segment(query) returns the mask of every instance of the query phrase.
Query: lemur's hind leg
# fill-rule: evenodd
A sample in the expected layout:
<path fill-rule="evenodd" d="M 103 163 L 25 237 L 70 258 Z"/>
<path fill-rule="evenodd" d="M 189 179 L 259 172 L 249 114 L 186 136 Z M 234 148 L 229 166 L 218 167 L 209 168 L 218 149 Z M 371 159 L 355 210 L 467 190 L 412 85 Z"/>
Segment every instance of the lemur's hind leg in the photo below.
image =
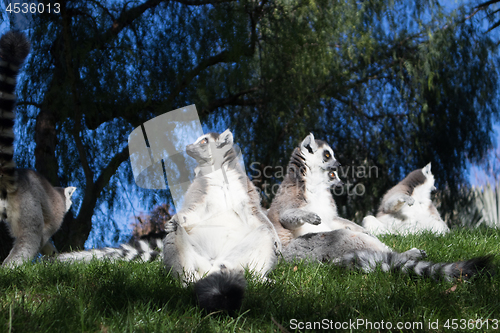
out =
<path fill-rule="evenodd" d="M 163 245 L 164 263 L 167 269 L 180 276 L 184 276 L 187 281 L 196 281 L 203 277 L 211 268 L 211 264 L 207 257 L 202 256 L 204 252 L 199 246 L 187 233 L 184 228 L 180 225 L 174 216 L 167 227 L 168 233 L 164 239 Z"/>

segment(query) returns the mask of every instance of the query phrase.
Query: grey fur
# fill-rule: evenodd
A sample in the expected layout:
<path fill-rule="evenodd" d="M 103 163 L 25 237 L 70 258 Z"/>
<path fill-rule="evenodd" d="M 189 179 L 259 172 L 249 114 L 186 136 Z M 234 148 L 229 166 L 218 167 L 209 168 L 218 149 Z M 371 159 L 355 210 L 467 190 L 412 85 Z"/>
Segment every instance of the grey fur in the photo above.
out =
<path fill-rule="evenodd" d="M 310 233 L 293 239 L 283 251 L 283 260 L 290 262 L 297 260 L 315 261 L 326 262 L 333 262 L 352 252 L 352 251 L 374 249 L 381 252 L 389 252 L 390 249 L 374 237 L 366 234 L 353 231 L 346 229 L 338 229 L 333 231 L 316 233 Z"/>
<path fill-rule="evenodd" d="M 344 229 L 340 229 L 329 232 L 312 234 L 308 234 L 292 240 L 283 252 L 283 260 L 293 262 L 297 260 L 316 261 L 333 264 L 362 271 L 368 273 L 379 267 L 384 271 L 400 271 L 404 273 L 411 273 L 422 276 L 447 279 L 460 278 L 467 279 L 483 271 L 493 274 L 492 257 L 486 256 L 450 263 L 434 263 L 421 260 L 426 257 L 425 251 L 413 248 L 403 253 L 394 252 L 374 237 L 367 234 Z"/>
<path fill-rule="evenodd" d="M 45 254 L 52 254 L 56 250 L 49 241 L 50 237 L 59 229 L 64 216 L 71 206 L 70 198 L 74 191 L 75 187 L 62 188 L 54 187 L 43 177 L 33 170 L 23 169 L 18 169 L 17 191 L 10 193 L 6 193 L 6 197 L 0 200 L 0 210 L 12 237 L 15 238 L 13 247 L 3 263 L 4 266 L 16 266 L 27 260 L 32 260 L 39 251 Z"/>
<path fill-rule="evenodd" d="M 45 254 L 52 254 L 57 251 L 49 239 L 59 228 L 65 214 L 71 206 L 71 196 L 75 189 L 74 187 L 62 188 L 54 187 L 43 177 L 34 170 L 17 169 L 13 158 L 14 152 L 13 146 L 14 138 L 13 128 L 15 117 L 15 98 L 16 79 L 21 65 L 29 53 L 30 45 L 27 39 L 23 33 L 10 31 L 0 38 L 0 197 L 0 218 L 7 223 L 9 232 L 14 239 L 14 245 L 9 254 L 3 263 L 4 266 L 15 266 L 26 260 L 32 260 L 39 251 Z"/>
<path fill-rule="evenodd" d="M 337 207 L 330 191 L 331 186 L 342 185 L 334 169 L 340 165 L 334 157 L 333 151 L 326 142 L 314 139 L 314 135 L 310 133 L 292 153 L 287 169 L 287 174 L 282 182 L 267 214 L 274 226 L 284 247 L 294 238 L 298 236 L 303 231 L 316 232 L 332 230 L 338 228 L 346 228 L 359 231 L 365 230 L 355 223 L 338 216 Z M 310 210 L 312 205 L 317 198 L 311 193 L 318 190 L 316 196 L 320 196 L 323 201 L 314 211 Z M 317 228 L 309 228 L 306 224 L 318 226 Z M 321 215 L 325 216 L 327 221 L 322 221 Z M 330 172 L 336 175 L 329 178 Z"/>
<path fill-rule="evenodd" d="M 449 281 L 455 278 L 459 278 L 466 280 L 480 273 L 493 274 L 492 260 L 493 256 L 484 256 L 462 261 L 447 263 L 434 263 L 420 260 L 410 257 L 404 253 L 390 252 L 377 252 L 366 250 L 364 251 L 356 251 L 342 257 L 339 265 L 360 269 L 368 273 L 373 271 L 376 267 L 380 267 L 384 271 L 400 271 L 404 273 L 412 273 L 420 276 L 438 278 L 442 278 Z"/>
<path fill-rule="evenodd" d="M 401 201 L 403 201 L 410 205 L 414 204 L 414 199 L 411 197 L 415 188 L 416 187 L 425 183 L 427 179 L 424 175 L 421 169 L 418 169 L 413 171 L 409 174 L 400 182 L 388 191 L 384 196 L 377 215 L 385 214 L 390 213 L 394 213 L 399 210 L 399 206 Z M 395 197 L 399 197 L 399 200 L 394 200 Z"/>
<path fill-rule="evenodd" d="M 164 240 L 163 258 L 166 269 L 180 278 L 186 283 L 195 282 L 195 290 L 201 306 L 209 311 L 222 310 L 234 311 L 240 306 L 243 293 L 244 270 L 249 269 L 263 278 L 274 266 L 281 248 L 278 236 L 271 223 L 261 210 L 259 194 L 238 162 L 231 131 L 227 130 L 221 134 L 211 133 L 201 137 L 194 143 L 186 147 L 186 152 L 197 160 L 196 176 L 186 193 L 183 206 L 171 220 L 167 228 L 168 233 Z"/>

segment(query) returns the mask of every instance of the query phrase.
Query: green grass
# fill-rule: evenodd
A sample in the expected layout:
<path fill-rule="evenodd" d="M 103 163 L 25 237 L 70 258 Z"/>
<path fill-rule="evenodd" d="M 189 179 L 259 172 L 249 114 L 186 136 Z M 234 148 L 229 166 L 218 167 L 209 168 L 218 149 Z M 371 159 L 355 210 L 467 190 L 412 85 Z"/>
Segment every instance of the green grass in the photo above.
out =
<path fill-rule="evenodd" d="M 479 319 L 488 320 L 489 331 L 500 331 L 500 325 L 494 330 L 496 320 L 500 320 L 500 275 L 479 277 L 467 282 L 459 280 L 451 282 L 439 281 L 396 273 L 375 272 L 369 275 L 323 264 L 281 264 L 269 275 L 270 281 L 263 283 L 250 279 L 245 299 L 240 313 L 232 317 L 225 314 L 206 314 L 197 307 L 191 288 L 182 288 L 179 282 L 168 275 L 160 263 L 94 262 L 90 264 L 67 264 L 40 262 L 26 265 L 14 270 L 0 268 L 0 332 L 263 332 L 298 331 L 293 323 L 330 321 L 340 323 L 361 320 L 372 322 L 375 331 L 389 332 L 414 331 L 440 332 L 445 331 L 462 332 L 463 319 L 468 325 Z M 500 231 L 491 229 L 479 229 L 474 231 L 458 230 L 444 237 L 435 237 L 428 234 L 406 237 L 385 236 L 382 240 L 399 252 L 415 247 L 425 249 L 432 262 L 460 260 L 487 254 L 498 254 L 500 249 Z M 408 325 L 422 323 L 423 329 L 395 329 L 398 322 Z M 448 320 L 457 319 L 457 330 L 446 330 L 443 325 Z M 393 329 L 375 329 L 382 321 L 393 324 Z M 429 323 L 439 323 L 437 329 L 429 328 Z M 498 269 L 500 261 L 496 257 L 493 265 Z M 488 331 L 485 324 L 477 332 Z M 360 325 L 356 331 L 362 331 L 366 326 Z"/>

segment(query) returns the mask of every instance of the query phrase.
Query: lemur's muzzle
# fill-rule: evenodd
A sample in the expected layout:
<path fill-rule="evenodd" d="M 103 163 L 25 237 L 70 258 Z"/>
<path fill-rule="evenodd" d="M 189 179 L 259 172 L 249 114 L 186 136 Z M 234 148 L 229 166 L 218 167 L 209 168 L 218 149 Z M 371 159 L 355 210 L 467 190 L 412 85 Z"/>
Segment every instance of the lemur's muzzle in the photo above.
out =
<path fill-rule="evenodd" d="M 341 166 L 341 163 L 336 160 L 329 162 L 326 166 L 325 170 L 335 171 L 339 169 L 337 168 Z"/>

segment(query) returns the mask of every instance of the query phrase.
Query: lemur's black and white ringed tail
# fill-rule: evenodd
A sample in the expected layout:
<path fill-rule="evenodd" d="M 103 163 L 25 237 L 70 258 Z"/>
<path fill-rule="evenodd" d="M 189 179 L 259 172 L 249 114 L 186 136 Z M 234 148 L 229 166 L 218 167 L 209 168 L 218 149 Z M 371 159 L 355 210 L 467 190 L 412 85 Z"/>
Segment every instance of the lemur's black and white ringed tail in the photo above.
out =
<path fill-rule="evenodd" d="M 14 150 L 14 130 L 16 96 L 15 92 L 18 74 L 20 67 L 30 52 L 30 44 L 24 33 L 13 31 L 9 31 L 0 38 L 0 193 L 4 196 L 17 190 L 17 174 L 15 161 L 13 160 Z"/>
<path fill-rule="evenodd" d="M 376 267 L 380 266 L 383 271 L 400 271 L 404 273 L 412 274 L 439 279 L 451 280 L 455 278 L 466 280 L 480 273 L 484 273 L 495 274 L 491 262 L 494 257 L 490 255 L 478 257 L 462 261 L 447 263 L 432 263 L 432 262 L 409 258 L 405 253 L 389 252 L 378 252 L 366 250 L 361 250 L 346 254 L 339 260 L 336 263 L 346 267 L 356 268 L 366 272 L 372 272 Z"/>
<path fill-rule="evenodd" d="M 56 261 L 65 262 L 89 262 L 92 260 L 108 260 L 112 261 L 117 260 L 131 261 L 138 260 L 146 262 L 154 261 L 158 257 L 162 257 L 163 242 L 161 238 L 156 238 L 149 241 L 140 240 L 133 244 L 122 244 L 118 247 L 115 248 L 111 247 L 107 247 L 99 249 L 95 249 L 62 253 L 55 258 Z"/>
<path fill-rule="evenodd" d="M 382 271 L 398 271 L 409 274 L 448 280 L 455 278 L 468 279 L 479 273 L 494 274 L 493 264 L 493 255 L 487 255 L 466 260 L 448 263 L 434 263 L 425 260 L 426 255 L 425 251 L 414 248 L 402 253 L 395 252 L 386 246 L 375 237 L 366 234 L 343 229 L 328 232 L 318 233 L 312 233 L 293 239 L 282 254 L 285 261 L 291 262 L 298 260 L 328 262 L 336 265 L 369 273 L 380 267 Z"/>

